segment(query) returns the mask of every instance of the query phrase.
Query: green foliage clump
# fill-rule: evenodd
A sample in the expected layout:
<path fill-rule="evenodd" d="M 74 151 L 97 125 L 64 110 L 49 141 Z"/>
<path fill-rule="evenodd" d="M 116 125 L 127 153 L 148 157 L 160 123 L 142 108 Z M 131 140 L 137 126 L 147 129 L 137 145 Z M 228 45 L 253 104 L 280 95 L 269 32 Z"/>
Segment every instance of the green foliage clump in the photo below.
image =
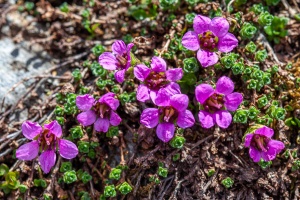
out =
<path fill-rule="evenodd" d="M 161 166 L 159 166 L 158 171 L 158 175 L 162 177 L 166 178 L 168 174 L 168 169 Z"/>
<path fill-rule="evenodd" d="M 257 48 L 256 44 L 252 41 L 250 41 L 245 47 L 246 51 L 250 52 L 251 53 L 255 53 L 255 52 Z"/>
<path fill-rule="evenodd" d="M 78 180 L 77 179 L 77 178 L 75 170 L 73 170 L 65 172 L 63 176 L 63 180 L 66 184 L 70 184 Z"/>
<path fill-rule="evenodd" d="M 69 130 L 71 134 L 72 139 L 78 139 L 82 138 L 84 134 L 81 126 L 76 126 L 74 127 Z"/>
<path fill-rule="evenodd" d="M 176 148 L 181 149 L 184 145 L 185 141 L 186 141 L 184 137 L 180 136 L 175 136 L 175 138 L 174 136 L 170 142 L 170 145 L 174 148 Z"/>
<path fill-rule="evenodd" d="M 248 115 L 249 111 L 248 110 L 244 110 L 240 109 L 242 110 L 237 110 L 233 118 L 233 121 L 236 123 L 247 123 Z"/>
<path fill-rule="evenodd" d="M 80 180 L 85 184 L 91 180 L 92 180 L 92 176 L 87 172 L 82 170 L 83 169 L 81 169 L 77 171 L 77 176 L 79 180 Z"/>
<path fill-rule="evenodd" d="M 288 19 L 283 17 L 279 17 L 275 16 L 270 25 L 268 25 L 264 26 L 264 30 L 267 35 L 268 40 L 273 41 L 277 44 L 280 42 L 280 38 L 281 38 L 285 37 L 288 33 L 288 32 L 285 28 L 287 24 L 288 20 Z"/>
<path fill-rule="evenodd" d="M 275 17 L 268 12 L 264 12 L 260 14 L 258 18 L 258 23 L 262 26 L 264 26 L 271 25 L 274 18 Z"/>
<path fill-rule="evenodd" d="M 61 6 L 59 7 L 62 12 L 66 13 L 70 12 L 69 11 L 68 3 L 67 2 L 63 2 L 65 3 L 61 4 Z"/>
<path fill-rule="evenodd" d="M 43 179 L 35 179 L 33 180 L 34 184 L 35 187 L 39 187 L 46 188 L 47 186 L 47 184 L 45 180 Z"/>
<path fill-rule="evenodd" d="M 107 185 L 109 186 L 105 186 L 104 191 L 104 197 L 115 197 L 116 195 L 116 190 L 114 185 Z"/>
<path fill-rule="evenodd" d="M 221 181 L 221 182 L 224 187 L 228 189 L 232 187 L 234 183 L 234 181 L 229 177 L 226 178 Z"/>
<path fill-rule="evenodd" d="M 62 173 L 72 170 L 72 163 L 70 162 L 62 162 L 60 167 L 59 171 Z"/>
<path fill-rule="evenodd" d="M 125 195 L 131 192 L 132 190 L 132 188 L 126 181 L 116 187 L 120 192 L 121 194 Z"/>
<path fill-rule="evenodd" d="M 109 176 L 110 179 L 119 180 L 121 176 L 122 170 L 117 168 L 113 168 L 110 173 Z"/>
<path fill-rule="evenodd" d="M 240 31 L 240 35 L 242 38 L 243 39 L 249 39 L 253 38 L 257 31 L 257 28 L 251 24 L 247 22 L 245 22 L 242 27 Z"/>

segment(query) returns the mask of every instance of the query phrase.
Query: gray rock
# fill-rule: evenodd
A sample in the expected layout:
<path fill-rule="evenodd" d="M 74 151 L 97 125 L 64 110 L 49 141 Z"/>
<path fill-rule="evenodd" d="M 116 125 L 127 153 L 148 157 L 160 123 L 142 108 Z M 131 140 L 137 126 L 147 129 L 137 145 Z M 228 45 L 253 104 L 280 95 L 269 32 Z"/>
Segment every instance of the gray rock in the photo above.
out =
<path fill-rule="evenodd" d="M 20 97 L 26 93 L 28 87 L 34 80 L 29 80 L 21 84 L 13 91 L 8 94 L 7 93 L 14 85 L 25 78 L 43 74 L 45 70 L 50 68 L 51 64 L 47 59 L 40 57 L 40 55 L 28 50 L 29 49 L 24 48 L 24 42 L 19 44 L 15 44 L 11 39 L 7 38 L 2 38 L 0 41 L 0 96 L 0 103 L 5 96 L 5 107 L 14 104 L 18 101 Z"/>

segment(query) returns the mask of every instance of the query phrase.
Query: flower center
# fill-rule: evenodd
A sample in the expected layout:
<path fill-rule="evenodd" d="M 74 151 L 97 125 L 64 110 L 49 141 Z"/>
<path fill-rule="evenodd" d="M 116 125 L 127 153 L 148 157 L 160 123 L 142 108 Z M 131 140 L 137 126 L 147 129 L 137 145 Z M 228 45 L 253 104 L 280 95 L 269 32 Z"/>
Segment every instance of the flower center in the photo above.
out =
<path fill-rule="evenodd" d="M 225 102 L 223 98 L 223 95 L 219 94 L 216 94 L 216 93 L 211 96 L 204 102 L 203 106 L 205 110 L 211 113 L 213 113 L 219 110 L 224 106 L 224 102 Z"/>
<path fill-rule="evenodd" d="M 119 64 L 118 63 L 119 68 L 124 69 L 126 67 L 128 58 L 127 57 L 127 53 L 122 54 L 124 55 L 118 55 L 120 54 L 116 55 L 116 59 L 118 60 Z"/>
<path fill-rule="evenodd" d="M 159 90 L 159 89 L 164 87 L 170 82 L 166 79 L 166 75 L 165 72 L 157 72 L 151 71 L 147 78 L 146 77 L 145 83 L 148 88 L 152 90 Z"/>
<path fill-rule="evenodd" d="M 268 151 L 268 147 L 267 145 L 270 139 L 264 136 L 259 135 L 255 134 L 253 137 L 252 141 L 251 142 L 251 146 L 253 146 L 257 149 L 261 151 L 266 152 Z"/>
<path fill-rule="evenodd" d="M 95 107 L 96 112 L 98 112 L 100 117 L 102 118 L 107 117 L 108 113 L 109 115 L 110 107 L 108 105 L 104 104 L 98 102 L 95 106 Z"/>
<path fill-rule="evenodd" d="M 215 36 L 211 31 L 207 31 L 202 34 L 200 34 L 198 35 L 200 42 L 200 48 L 204 50 L 212 52 L 217 51 L 217 47 L 218 43 L 219 40 L 217 36 Z"/>
<path fill-rule="evenodd" d="M 160 116 L 162 121 L 167 122 L 172 122 L 172 123 L 177 119 L 178 115 L 178 114 L 177 110 L 170 106 L 168 107 L 164 107 L 160 109 L 161 116 L 160 114 Z"/>
<path fill-rule="evenodd" d="M 46 149 L 53 147 L 51 148 L 55 148 L 55 145 L 57 138 L 54 134 L 50 133 L 49 130 L 46 129 L 39 135 L 38 139 L 40 143 L 43 150 L 48 150 Z"/>

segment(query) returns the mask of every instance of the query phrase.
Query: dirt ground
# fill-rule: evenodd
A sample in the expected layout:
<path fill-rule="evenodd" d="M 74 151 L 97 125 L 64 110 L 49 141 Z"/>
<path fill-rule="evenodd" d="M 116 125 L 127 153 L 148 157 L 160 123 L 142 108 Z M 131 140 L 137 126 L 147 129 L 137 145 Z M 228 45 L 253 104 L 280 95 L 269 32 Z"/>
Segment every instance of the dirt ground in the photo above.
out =
<path fill-rule="evenodd" d="M 12 2 L 0 0 L 0 20 L 1 38 L 10 38 L 17 44 L 27 41 L 31 52 L 37 45 L 41 50 L 34 53 L 46 53 L 52 66 L 41 73 L 18 81 L 8 92 L 12 92 L 21 84 L 26 83 L 26 92 L 17 99 L 16 103 L 5 106 L 0 102 L 0 164 L 6 164 L 11 171 L 19 173 L 18 181 L 29 188 L 23 193 L 18 189 L 12 190 L 7 194 L 0 188 L 0 199 L 77 199 L 100 199 L 106 185 L 118 185 L 125 181 L 132 187 L 132 191 L 125 196 L 118 191 L 116 197 L 108 197 L 107 199 L 231 199 L 300 199 L 299 162 L 300 125 L 289 125 L 286 119 L 296 119 L 300 122 L 300 4 L 300 0 L 282 0 L 276 5 L 266 6 L 268 1 L 250 0 L 240 6 L 236 1 L 196 2 L 194 6 L 187 3 L 193 1 L 179 1 L 177 5 L 164 9 L 163 2 L 172 2 L 167 0 L 95 1 L 90 0 L 78 1 L 66 0 L 67 6 L 62 6 L 63 1 L 47 0 L 30 1 L 34 4 L 22 1 Z M 235 75 L 230 69 L 213 67 L 201 68 L 196 74 L 197 84 L 203 81 L 212 82 L 225 74 L 235 82 L 235 91 L 242 93 L 246 102 L 241 107 L 245 109 L 258 105 L 258 99 L 271 93 L 271 100 L 277 100 L 286 111 L 285 118 L 272 121 L 269 125 L 275 132 L 275 139 L 284 142 L 285 148 L 270 165 L 254 163 L 243 143 L 243 137 L 247 129 L 257 121 L 249 120 L 245 123 L 233 123 L 226 129 L 215 127 L 208 129 L 202 128 L 197 120 L 194 126 L 184 130 L 183 135 L 186 141 L 183 147 L 178 149 L 160 141 L 155 134 L 155 129 L 148 129 L 139 123 L 142 110 L 153 105 L 149 103 L 142 103 L 129 95 L 134 95 L 139 82 L 132 77 L 122 84 L 115 82 L 101 86 L 101 79 L 109 79 L 109 75 L 102 76 L 93 66 L 97 65 L 99 53 L 93 47 L 100 44 L 110 52 L 112 43 L 118 39 L 134 43 L 133 53 L 141 62 L 149 62 L 154 55 L 162 54 L 170 67 L 183 67 L 183 60 L 189 54 L 177 49 L 182 36 L 187 30 L 192 28 L 192 24 L 187 22 L 186 15 L 192 12 L 212 17 L 219 13 L 229 21 L 232 33 L 238 37 L 239 45 L 233 52 L 238 53 L 247 65 L 257 64 L 264 72 L 276 64 L 279 70 L 272 75 L 271 83 L 258 90 L 249 89 L 241 74 Z M 76 111 L 61 115 L 54 111 L 56 107 L 66 108 L 66 100 L 62 99 L 72 93 L 79 94 L 88 93 L 100 96 L 117 88 L 121 104 L 117 111 L 123 120 L 117 133 L 106 134 L 93 132 L 89 129 L 84 129 L 82 137 L 72 141 L 77 144 L 81 141 L 99 144 L 89 148 L 91 154 L 80 152 L 77 157 L 71 160 L 73 170 L 77 171 L 81 169 L 89 173 L 93 178 L 85 184 L 80 179 L 68 185 L 62 180 L 64 173 L 60 171 L 61 163 L 68 161 L 58 156 L 55 166 L 49 174 L 42 173 L 37 160 L 22 162 L 15 158 L 15 150 L 26 141 L 21 131 L 21 124 L 27 119 L 41 124 L 48 120 L 62 119 L 64 137 L 71 138 L 70 129 L 79 125 L 76 121 Z M 258 17 L 250 8 L 261 1 L 270 14 L 289 19 L 284 29 L 289 33 L 277 41 L 268 38 L 263 29 L 258 24 Z M 264 62 L 254 61 L 254 56 L 247 53 L 244 46 L 251 41 L 255 42 L 258 49 L 266 49 L 268 56 Z M 252 39 L 242 38 L 239 34 L 242 24 L 247 21 L 259 27 Z M 108 179 L 111 169 L 118 166 L 123 169 L 119 180 Z M 160 165 L 168 169 L 167 177 L 159 176 L 157 172 Z M 46 187 L 34 186 L 34 179 L 42 179 L 46 181 Z M 195 85 L 189 86 L 186 93 L 192 101 Z M 266 116 L 270 103 L 260 109 L 260 116 Z M 223 181 L 228 177 L 234 181 L 231 187 L 225 187 Z M 72 72 L 76 69 L 80 69 L 81 79 L 77 81 Z M 4 176 L 0 176 L 0 183 L 5 181 Z M 238 21 L 236 13 L 241 13 Z"/>

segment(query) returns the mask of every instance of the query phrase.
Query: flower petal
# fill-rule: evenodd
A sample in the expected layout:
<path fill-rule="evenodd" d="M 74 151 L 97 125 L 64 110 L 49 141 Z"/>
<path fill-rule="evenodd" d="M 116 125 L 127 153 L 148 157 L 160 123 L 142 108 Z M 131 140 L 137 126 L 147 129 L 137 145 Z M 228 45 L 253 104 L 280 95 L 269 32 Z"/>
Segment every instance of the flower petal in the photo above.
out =
<path fill-rule="evenodd" d="M 215 120 L 219 127 L 224 128 L 226 128 L 231 124 L 232 120 L 232 116 L 228 111 L 224 110 L 220 110 L 214 113 L 215 115 Z"/>
<path fill-rule="evenodd" d="M 171 96 L 175 95 L 176 94 L 180 94 L 181 92 L 179 84 L 172 82 L 169 84 L 164 88 L 163 89 Z"/>
<path fill-rule="evenodd" d="M 167 91 L 163 88 L 159 90 L 155 96 L 153 95 L 155 94 L 151 95 L 154 97 L 152 99 L 151 97 L 152 101 L 154 98 L 154 100 L 153 103 L 158 106 L 169 106 L 170 104 L 170 96 Z M 156 92 L 152 92 L 154 93 Z"/>
<path fill-rule="evenodd" d="M 261 157 L 261 155 L 260 151 L 259 151 L 253 147 L 250 146 L 249 153 L 250 156 L 254 162 L 259 162 Z"/>
<path fill-rule="evenodd" d="M 196 32 L 193 31 L 189 31 L 185 33 L 182 39 L 182 45 L 186 48 L 192 51 L 195 51 L 199 49 L 200 48 L 198 36 Z"/>
<path fill-rule="evenodd" d="M 77 119 L 80 124 L 84 126 L 88 126 L 93 124 L 96 120 L 97 117 L 95 111 L 91 110 L 90 110 L 83 112 L 77 115 Z"/>
<path fill-rule="evenodd" d="M 153 101 L 154 98 L 154 104 L 158 106 L 169 106 L 170 104 L 170 97 L 171 97 L 176 94 L 181 94 L 180 87 L 177 83 L 172 82 L 164 88 L 162 88 L 157 92 L 155 96 L 150 92 L 150 96 Z M 155 93 L 154 91 L 153 93 Z"/>
<path fill-rule="evenodd" d="M 278 153 L 285 148 L 285 146 L 283 142 L 275 140 L 270 140 L 268 143 L 269 149 L 272 148 L 276 150 L 276 153 Z"/>
<path fill-rule="evenodd" d="M 173 123 L 166 122 L 158 124 L 156 131 L 157 137 L 164 142 L 168 142 L 173 138 L 175 130 L 175 127 Z"/>
<path fill-rule="evenodd" d="M 163 59 L 159 57 L 153 56 L 155 57 L 152 57 L 151 63 L 151 67 L 153 71 L 158 72 L 165 72 L 167 67 L 167 65 L 164 59 Z"/>
<path fill-rule="evenodd" d="M 108 106 L 113 110 L 116 110 L 119 106 L 119 100 L 115 98 L 115 94 L 111 92 L 107 93 L 100 98 L 98 102 L 100 103 L 104 103 Z"/>
<path fill-rule="evenodd" d="M 214 34 L 215 35 L 220 38 L 221 38 L 227 34 L 229 29 L 229 24 L 227 20 L 225 18 L 221 17 L 216 17 L 214 18 L 213 18 L 210 24 L 210 27 L 209 28 Z"/>
<path fill-rule="evenodd" d="M 202 104 L 204 104 L 204 103 L 210 96 L 214 94 L 214 89 L 211 85 L 207 84 L 201 84 L 197 86 L 195 90 L 195 94 L 196 100 Z"/>
<path fill-rule="evenodd" d="M 106 133 L 108 131 L 109 127 L 109 120 L 106 118 L 98 118 L 94 124 L 94 126 L 95 130 L 99 132 L 102 132 Z"/>
<path fill-rule="evenodd" d="M 134 45 L 134 43 L 129 43 L 127 46 L 127 63 L 125 69 L 127 70 L 131 65 L 131 58 L 132 60 L 131 55 L 131 49 Z"/>
<path fill-rule="evenodd" d="M 136 97 L 138 101 L 144 102 L 150 99 L 149 92 L 148 86 L 147 88 L 146 86 L 141 84 L 142 85 L 139 85 L 137 90 Z"/>
<path fill-rule="evenodd" d="M 122 83 L 123 82 L 125 78 L 125 74 L 126 70 L 125 69 L 121 69 L 123 70 L 120 70 L 116 72 L 115 72 L 114 76 L 116 80 L 118 83 Z"/>
<path fill-rule="evenodd" d="M 210 66 L 211 66 L 217 63 L 218 61 L 218 57 L 216 53 L 203 50 L 199 49 L 197 53 L 197 58 L 200 63 L 204 68 Z"/>
<path fill-rule="evenodd" d="M 60 124 L 55 120 L 51 122 L 52 123 L 46 124 L 44 125 L 44 129 L 48 129 L 50 132 L 51 133 L 55 135 L 56 137 L 60 138 L 62 135 L 62 129 Z"/>
<path fill-rule="evenodd" d="M 35 137 L 42 132 L 42 128 L 37 122 L 25 121 L 25 123 L 24 121 L 22 125 L 21 129 L 22 127 L 22 132 L 24 136 L 28 139 L 32 140 Z"/>
<path fill-rule="evenodd" d="M 134 43 L 129 43 L 127 46 L 127 53 L 128 51 L 130 55 L 130 51 L 131 49 L 134 45 Z"/>
<path fill-rule="evenodd" d="M 143 111 L 140 118 L 140 123 L 144 125 L 145 127 L 149 128 L 153 128 L 158 124 L 159 120 L 159 110 L 155 108 L 148 108 L 144 110 Z"/>
<path fill-rule="evenodd" d="M 212 127 L 215 124 L 214 119 L 212 114 L 206 111 L 202 110 L 200 110 L 198 116 L 200 122 L 202 127 L 204 128 L 208 128 L 207 129 Z"/>
<path fill-rule="evenodd" d="M 183 70 L 180 68 L 174 68 L 176 69 L 171 69 L 166 71 L 166 74 L 167 80 L 171 81 L 175 81 L 173 82 L 180 80 L 182 78 L 183 74 Z"/>
<path fill-rule="evenodd" d="M 234 89 L 234 85 L 233 81 L 228 77 L 224 76 L 220 78 L 219 78 L 216 84 L 216 92 L 222 94 L 227 95 L 232 93 Z"/>
<path fill-rule="evenodd" d="M 211 24 L 211 19 L 205 16 L 199 15 L 198 15 L 194 18 L 193 25 L 194 30 L 197 34 L 201 34 L 206 31 L 209 30 L 210 22 Z"/>
<path fill-rule="evenodd" d="M 80 95 L 76 97 L 76 105 L 80 110 L 85 111 L 90 110 L 93 105 L 95 101 L 95 100 L 92 95 L 88 94 L 84 94 L 86 95 Z"/>
<path fill-rule="evenodd" d="M 112 50 L 114 54 L 118 54 L 121 55 L 127 52 L 127 47 L 125 43 L 121 40 L 116 40 L 112 45 Z"/>
<path fill-rule="evenodd" d="M 150 90 L 149 89 L 149 94 L 150 98 L 155 105 L 157 105 L 156 102 L 158 91 Z"/>
<path fill-rule="evenodd" d="M 227 33 L 224 37 L 220 38 L 218 44 L 218 50 L 222 52 L 226 52 L 225 53 L 232 51 L 237 45 L 238 47 L 238 41 L 236 37 L 232 34 L 231 33 Z"/>
<path fill-rule="evenodd" d="M 118 126 L 122 120 L 118 114 L 111 110 L 110 115 L 110 124 L 113 126 Z"/>
<path fill-rule="evenodd" d="M 45 174 L 46 172 L 46 174 L 50 172 L 51 168 L 55 165 L 56 158 L 56 154 L 55 154 L 54 150 L 52 150 L 50 149 L 45 151 L 40 155 L 39 160 L 40 164 L 42 169 Z"/>
<path fill-rule="evenodd" d="M 274 130 L 268 127 L 264 126 L 263 127 L 256 130 L 255 133 L 256 134 L 264 136 L 268 138 L 271 138 L 274 134 Z"/>
<path fill-rule="evenodd" d="M 102 53 L 99 57 L 98 61 L 101 66 L 105 69 L 110 70 L 116 70 L 118 67 L 119 62 L 118 61 L 112 53 L 108 52 L 103 52 L 105 53 Z"/>
<path fill-rule="evenodd" d="M 235 111 L 239 106 L 242 102 L 243 101 L 243 97 L 241 93 L 235 92 L 225 96 L 225 102 L 224 104 L 227 110 L 231 111 Z"/>
<path fill-rule="evenodd" d="M 244 146 L 246 147 L 250 147 L 251 142 L 254 135 L 255 134 L 247 134 L 244 139 Z"/>
<path fill-rule="evenodd" d="M 176 94 L 172 96 L 171 95 L 170 101 L 170 105 L 178 111 L 180 112 L 186 110 L 188 106 L 189 100 L 188 96 L 184 94 Z"/>
<path fill-rule="evenodd" d="M 184 111 L 179 113 L 177 121 L 177 125 L 181 128 L 188 128 L 193 126 L 195 122 L 195 119 L 191 111 L 187 110 Z"/>
<path fill-rule="evenodd" d="M 151 71 L 151 69 L 147 67 L 147 66 L 143 64 L 138 64 L 140 65 L 136 65 L 134 68 L 134 75 L 138 80 L 143 81 L 145 80 L 150 73 Z"/>
<path fill-rule="evenodd" d="M 66 159 L 72 159 L 76 157 L 78 153 L 78 149 L 76 145 L 72 142 L 68 140 L 62 139 L 60 139 L 59 142 L 59 152 L 62 157 Z"/>
<path fill-rule="evenodd" d="M 274 160 L 276 158 L 277 152 L 276 154 L 276 149 L 270 148 L 269 148 L 267 152 L 261 152 L 261 157 L 264 159 L 262 160 L 269 162 L 267 161 Z"/>
<path fill-rule="evenodd" d="M 19 147 L 16 151 L 16 158 L 20 159 L 21 160 L 31 160 L 35 158 L 38 154 L 39 150 L 39 144 L 37 140 L 30 142 Z"/>

